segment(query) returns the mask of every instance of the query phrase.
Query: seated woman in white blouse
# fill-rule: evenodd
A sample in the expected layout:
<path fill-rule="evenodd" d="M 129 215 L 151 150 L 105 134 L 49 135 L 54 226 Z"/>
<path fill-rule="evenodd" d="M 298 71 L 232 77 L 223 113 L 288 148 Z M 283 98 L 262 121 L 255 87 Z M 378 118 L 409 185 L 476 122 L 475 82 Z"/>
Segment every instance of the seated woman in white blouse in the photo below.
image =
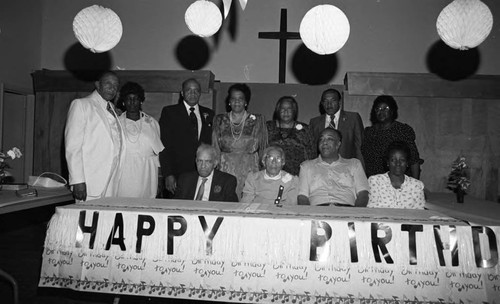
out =
<path fill-rule="evenodd" d="M 242 203 L 261 203 L 268 204 L 291 205 L 297 205 L 298 185 L 298 177 L 290 174 L 282 169 L 285 164 L 285 154 L 283 148 L 276 146 L 270 146 L 264 150 L 262 158 L 262 163 L 265 169 L 261 171 L 249 173 L 246 179 L 243 190 Z"/>
<path fill-rule="evenodd" d="M 371 176 L 368 180 L 370 189 L 368 207 L 383 208 L 396 208 L 419 209 L 424 209 L 425 202 L 424 193 L 424 184 L 420 181 L 414 178 L 405 175 L 409 164 L 411 163 L 409 159 L 410 153 L 409 149 L 406 143 L 397 141 L 390 144 L 386 153 L 386 159 L 389 170 L 387 173 L 375 175 Z"/>

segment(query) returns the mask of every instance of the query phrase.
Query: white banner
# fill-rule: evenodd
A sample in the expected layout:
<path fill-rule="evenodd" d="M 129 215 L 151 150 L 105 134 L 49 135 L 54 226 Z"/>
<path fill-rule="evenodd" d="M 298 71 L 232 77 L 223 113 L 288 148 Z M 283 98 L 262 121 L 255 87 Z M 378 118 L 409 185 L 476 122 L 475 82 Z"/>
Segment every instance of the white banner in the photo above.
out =
<path fill-rule="evenodd" d="M 44 250 L 40 286 L 69 288 L 84 291 L 238 302 L 329 303 L 382 301 L 386 303 L 399 303 L 405 300 L 415 303 L 423 302 L 458 303 L 494 302 L 500 300 L 500 280 L 498 258 L 500 227 L 469 226 L 459 221 L 388 221 L 335 217 L 299 218 L 227 213 L 177 211 L 160 212 L 136 210 L 117 210 L 79 206 L 59 207 L 50 223 Z"/>

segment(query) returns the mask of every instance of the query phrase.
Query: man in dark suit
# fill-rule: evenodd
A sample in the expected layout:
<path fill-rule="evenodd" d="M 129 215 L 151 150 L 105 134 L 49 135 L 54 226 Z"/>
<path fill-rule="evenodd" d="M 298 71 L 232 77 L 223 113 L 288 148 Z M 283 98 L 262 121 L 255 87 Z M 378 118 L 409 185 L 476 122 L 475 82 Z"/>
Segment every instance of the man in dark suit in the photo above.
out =
<path fill-rule="evenodd" d="M 215 201 L 238 202 L 238 198 L 236 194 L 236 189 L 237 179 L 232 175 L 214 169 L 219 163 L 220 156 L 214 147 L 206 144 L 201 144 L 196 153 L 196 163 L 197 171 L 182 173 L 177 182 L 177 189 L 174 198 L 179 199 L 210 201 Z"/>
<path fill-rule="evenodd" d="M 344 158 L 358 158 L 363 164 L 363 158 L 361 152 L 362 136 L 364 128 L 360 115 L 356 112 L 350 112 L 342 110 L 342 96 L 340 92 L 335 89 L 327 89 L 322 93 L 320 105 L 324 110 L 325 114 L 311 119 L 309 125 L 316 144 L 322 131 L 328 127 L 336 129 L 340 131 L 343 139 L 340 149 L 340 155 Z"/>
<path fill-rule="evenodd" d="M 182 102 L 176 105 L 167 106 L 163 108 L 159 122 L 162 143 L 166 147 L 160 154 L 160 161 L 162 173 L 165 180 L 165 186 L 167 191 L 171 194 L 175 193 L 177 180 L 180 174 L 196 170 L 195 161 L 196 151 L 200 143 L 204 143 L 211 144 L 212 124 L 214 113 L 211 109 L 198 105 L 201 94 L 200 84 L 194 79 L 189 79 L 183 82 L 181 94 Z"/>

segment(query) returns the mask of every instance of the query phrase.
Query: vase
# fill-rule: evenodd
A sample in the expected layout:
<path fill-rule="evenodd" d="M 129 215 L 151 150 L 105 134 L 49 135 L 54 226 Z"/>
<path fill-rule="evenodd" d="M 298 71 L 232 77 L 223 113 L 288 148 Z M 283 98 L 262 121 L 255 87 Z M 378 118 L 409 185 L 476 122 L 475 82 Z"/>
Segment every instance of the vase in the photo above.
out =
<path fill-rule="evenodd" d="M 455 191 L 457 203 L 463 204 L 464 202 L 464 197 L 465 193 L 462 189 L 458 189 Z"/>

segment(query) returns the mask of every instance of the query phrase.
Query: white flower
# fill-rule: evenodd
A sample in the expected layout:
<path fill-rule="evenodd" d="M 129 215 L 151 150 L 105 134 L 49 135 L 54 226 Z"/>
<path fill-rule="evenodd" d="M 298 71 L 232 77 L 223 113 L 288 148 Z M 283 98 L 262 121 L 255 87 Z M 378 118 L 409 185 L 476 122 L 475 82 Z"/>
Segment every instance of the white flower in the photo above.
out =
<path fill-rule="evenodd" d="M 16 157 L 16 156 L 13 150 L 9 150 L 7 153 L 8 156 L 12 158 L 10 159 L 15 159 Z"/>
<path fill-rule="evenodd" d="M 287 183 L 292 180 L 292 175 L 287 173 L 288 172 L 283 172 L 285 173 L 282 177 L 282 181 L 285 183 Z"/>
<path fill-rule="evenodd" d="M 7 155 L 12 158 L 10 159 L 20 158 L 22 155 L 21 151 L 18 148 L 14 147 L 12 149 L 7 152 Z"/>
<path fill-rule="evenodd" d="M 294 127 L 298 130 L 302 130 L 303 128 L 304 127 L 300 124 L 298 124 Z"/>
<path fill-rule="evenodd" d="M 256 119 L 255 115 L 251 114 L 249 117 L 253 120 L 255 120 Z"/>

